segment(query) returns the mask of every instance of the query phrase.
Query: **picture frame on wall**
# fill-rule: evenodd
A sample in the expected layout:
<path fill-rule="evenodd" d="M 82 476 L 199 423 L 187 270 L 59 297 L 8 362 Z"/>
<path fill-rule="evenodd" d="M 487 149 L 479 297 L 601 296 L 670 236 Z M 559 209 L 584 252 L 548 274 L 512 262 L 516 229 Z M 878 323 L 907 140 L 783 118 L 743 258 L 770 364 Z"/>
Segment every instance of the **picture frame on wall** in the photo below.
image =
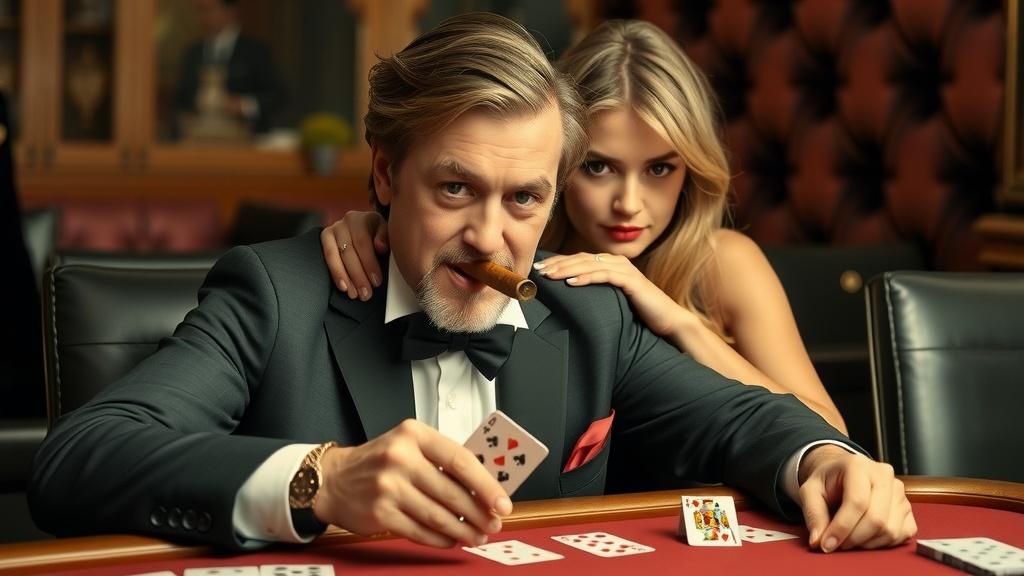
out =
<path fill-rule="evenodd" d="M 997 196 L 997 202 L 1001 207 L 1009 209 L 1024 209 L 1024 68 L 1024 47 L 1021 42 L 1021 32 L 1024 27 L 1024 15 L 1021 11 L 1021 0 L 1007 0 L 1006 5 L 1006 49 L 1004 109 L 1004 158 L 1003 181 Z"/>

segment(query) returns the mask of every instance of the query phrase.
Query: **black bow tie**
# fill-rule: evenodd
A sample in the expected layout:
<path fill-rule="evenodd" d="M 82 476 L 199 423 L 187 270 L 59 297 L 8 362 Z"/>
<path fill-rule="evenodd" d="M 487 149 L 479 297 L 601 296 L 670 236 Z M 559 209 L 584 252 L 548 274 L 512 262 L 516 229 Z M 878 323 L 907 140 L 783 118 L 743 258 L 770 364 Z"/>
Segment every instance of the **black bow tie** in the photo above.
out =
<path fill-rule="evenodd" d="M 499 324 L 487 332 L 473 333 L 448 332 L 433 325 L 425 313 L 417 313 L 407 317 L 407 325 L 402 345 L 402 360 L 420 360 L 435 357 L 447 351 L 463 351 L 479 372 L 490 381 L 494 378 L 508 358 L 513 344 L 515 329 L 509 325 Z"/>

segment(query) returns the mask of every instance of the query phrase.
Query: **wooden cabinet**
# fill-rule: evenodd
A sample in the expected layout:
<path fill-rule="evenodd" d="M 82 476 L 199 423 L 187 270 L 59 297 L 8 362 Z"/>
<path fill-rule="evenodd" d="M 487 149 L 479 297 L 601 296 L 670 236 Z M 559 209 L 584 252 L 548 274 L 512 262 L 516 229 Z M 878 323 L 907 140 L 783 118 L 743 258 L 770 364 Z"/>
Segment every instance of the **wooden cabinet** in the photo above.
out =
<path fill-rule="evenodd" d="M 310 176 L 300 150 L 268 150 L 252 146 L 196 146 L 167 141 L 159 136 L 158 99 L 158 36 L 167 2 L 178 2 L 180 11 L 191 9 L 189 0 L 4 0 L 14 4 L 13 17 L 0 22 L 10 30 L 18 28 L 18 68 L 19 134 L 14 148 L 21 195 L 29 206 L 72 198 L 108 197 L 112 194 L 139 197 L 215 196 L 230 210 L 238 199 L 252 196 L 271 197 L 277 192 L 293 202 L 305 194 L 318 203 L 336 194 L 344 204 L 365 201 L 369 156 L 358 121 L 354 122 L 355 143 L 340 153 L 339 173 L 329 177 Z M 416 20 L 427 0 L 337 1 L 355 20 L 351 89 L 355 95 L 366 94 L 366 74 L 376 54 L 388 54 L 406 45 L 416 34 Z M 365 109 L 365 97 L 355 97 L 354 116 L 360 120 Z M 224 186 L 236 174 L 249 188 Z"/>

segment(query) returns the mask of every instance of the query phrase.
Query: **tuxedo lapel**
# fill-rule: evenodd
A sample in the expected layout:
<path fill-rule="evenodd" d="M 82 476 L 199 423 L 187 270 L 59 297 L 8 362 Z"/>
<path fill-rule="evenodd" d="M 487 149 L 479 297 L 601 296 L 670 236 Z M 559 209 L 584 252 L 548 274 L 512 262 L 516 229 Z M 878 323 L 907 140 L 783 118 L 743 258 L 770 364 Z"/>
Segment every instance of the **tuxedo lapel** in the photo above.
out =
<path fill-rule="evenodd" d="M 512 353 L 497 377 L 497 407 L 548 447 L 550 454 L 516 493 L 516 498 L 522 500 L 548 498 L 558 493 L 558 482 L 563 454 L 567 392 L 568 334 L 567 330 L 545 330 L 544 321 L 551 312 L 537 300 L 522 303 L 524 314 L 531 329 L 516 331 Z"/>
<path fill-rule="evenodd" d="M 385 292 L 383 288 L 368 303 L 350 299 L 335 290 L 330 301 L 332 309 L 324 323 L 333 355 L 354 402 L 368 440 L 375 438 L 399 424 L 403 419 L 416 417 L 414 396 L 410 364 L 399 359 L 399 348 L 392 333 L 398 327 L 384 325 Z"/>

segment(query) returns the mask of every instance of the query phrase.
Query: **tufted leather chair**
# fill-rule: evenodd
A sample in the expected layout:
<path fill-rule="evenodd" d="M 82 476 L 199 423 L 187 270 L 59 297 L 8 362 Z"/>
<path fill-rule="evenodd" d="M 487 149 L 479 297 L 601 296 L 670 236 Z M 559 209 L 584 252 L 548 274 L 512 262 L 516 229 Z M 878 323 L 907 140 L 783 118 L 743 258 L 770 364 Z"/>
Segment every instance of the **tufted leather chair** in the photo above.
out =
<path fill-rule="evenodd" d="M 871 354 L 880 457 L 893 464 L 898 474 L 975 477 L 1024 482 L 1024 421 L 1021 416 L 1024 395 L 1024 274 L 981 274 L 922 272 L 889 272 L 873 279 L 869 284 L 868 296 Z"/>
<path fill-rule="evenodd" d="M 1004 19 L 1001 0 L 605 0 L 604 17 L 638 17 L 652 21 L 673 35 L 708 75 L 723 105 L 725 138 L 731 159 L 736 201 L 734 212 L 737 226 L 763 245 L 805 244 L 874 244 L 902 240 L 924 247 L 927 266 L 939 269 L 975 269 L 980 241 L 970 226 L 978 214 L 990 208 L 999 177 L 998 147 L 1003 89 Z"/>
<path fill-rule="evenodd" d="M 198 289 L 216 258 L 215 254 L 152 257 L 110 254 L 63 254 L 55 258 L 44 277 L 44 334 L 48 414 L 51 423 L 61 415 L 82 405 L 108 384 L 118 378 L 155 351 L 159 340 L 171 334 L 187 312 L 196 306 Z"/>

